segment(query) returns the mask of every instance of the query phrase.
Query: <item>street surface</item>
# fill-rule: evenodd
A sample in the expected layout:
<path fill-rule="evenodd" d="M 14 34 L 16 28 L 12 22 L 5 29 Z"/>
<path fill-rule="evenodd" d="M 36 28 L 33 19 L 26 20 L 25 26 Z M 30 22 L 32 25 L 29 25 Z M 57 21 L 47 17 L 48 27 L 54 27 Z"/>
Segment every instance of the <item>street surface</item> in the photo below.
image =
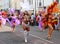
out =
<path fill-rule="evenodd" d="M 28 38 L 28 42 L 26 43 L 24 42 L 24 38 L 23 31 L 21 26 L 16 26 L 15 31 L 14 32 L 10 32 L 12 31 L 8 23 L 4 26 L 3 25 L 1 29 L 0 27 L 0 44 L 60 44 L 60 31 L 58 31 L 54 30 L 52 36 L 51 40 L 47 40 L 46 36 L 47 38 L 47 33 L 48 29 L 47 29 L 43 32 L 40 31 L 37 26 L 30 26 L 31 30 Z"/>

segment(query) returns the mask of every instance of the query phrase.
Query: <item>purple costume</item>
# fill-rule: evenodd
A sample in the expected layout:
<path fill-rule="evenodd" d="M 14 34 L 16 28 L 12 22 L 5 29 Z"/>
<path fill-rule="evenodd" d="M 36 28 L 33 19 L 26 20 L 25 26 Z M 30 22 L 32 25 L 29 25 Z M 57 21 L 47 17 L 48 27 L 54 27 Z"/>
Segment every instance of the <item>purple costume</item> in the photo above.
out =
<path fill-rule="evenodd" d="M 10 8 L 9 11 L 11 14 L 14 14 L 14 9 Z"/>
<path fill-rule="evenodd" d="M 17 25 L 21 24 L 20 23 L 19 19 L 16 18 L 16 16 L 13 16 L 11 21 L 10 26 L 13 26 L 14 24 L 11 23 L 15 23 L 15 25 Z"/>
<path fill-rule="evenodd" d="M 38 24 L 39 22 L 39 26 L 38 26 L 41 31 L 42 29 L 42 20 L 41 22 L 42 17 L 38 16 L 39 20 Z"/>

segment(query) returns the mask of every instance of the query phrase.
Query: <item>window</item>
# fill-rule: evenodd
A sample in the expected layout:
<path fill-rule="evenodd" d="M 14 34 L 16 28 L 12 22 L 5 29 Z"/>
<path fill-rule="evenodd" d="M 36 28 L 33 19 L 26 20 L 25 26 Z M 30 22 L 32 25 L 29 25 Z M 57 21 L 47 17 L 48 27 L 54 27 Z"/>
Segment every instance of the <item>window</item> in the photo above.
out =
<path fill-rule="evenodd" d="M 20 0 L 20 1 L 24 3 L 24 0 Z"/>
<path fill-rule="evenodd" d="M 43 7 L 44 5 L 44 0 L 38 0 L 38 7 Z"/>
<path fill-rule="evenodd" d="M 41 2 L 39 2 L 39 6 L 41 6 Z"/>
<path fill-rule="evenodd" d="M 31 5 L 33 4 L 33 0 L 28 0 L 30 6 Z"/>
<path fill-rule="evenodd" d="M 59 4 L 59 0 L 55 0 L 58 2 Z"/>

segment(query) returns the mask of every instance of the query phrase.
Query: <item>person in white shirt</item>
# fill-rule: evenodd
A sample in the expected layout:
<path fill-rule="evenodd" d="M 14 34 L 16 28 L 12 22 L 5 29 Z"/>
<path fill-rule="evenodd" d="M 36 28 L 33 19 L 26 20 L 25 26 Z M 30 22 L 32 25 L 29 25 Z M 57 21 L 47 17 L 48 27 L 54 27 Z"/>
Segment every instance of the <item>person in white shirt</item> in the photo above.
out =
<path fill-rule="evenodd" d="M 31 19 L 31 24 L 33 27 L 34 23 L 34 19 L 35 17 L 33 13 L 32 12 Z"/>

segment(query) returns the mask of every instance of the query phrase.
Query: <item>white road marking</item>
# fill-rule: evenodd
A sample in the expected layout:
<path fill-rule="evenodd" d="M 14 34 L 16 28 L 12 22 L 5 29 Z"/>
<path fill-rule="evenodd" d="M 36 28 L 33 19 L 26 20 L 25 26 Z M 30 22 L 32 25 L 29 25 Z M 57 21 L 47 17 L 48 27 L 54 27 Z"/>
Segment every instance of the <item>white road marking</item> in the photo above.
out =
<path fill-rule="evenodd" d="M 41 40 L 51 43 L 55 43 L 54 42 L 47 40 L 37 36 L 30 34 L 32 36 L 40 39 Z"/>
<path fill-rule="evenodd" d="M 41 40 L 48 42 L 52 44 L 54 43 L 54 42 L 44 39 L 35 35 L 31 34 L 28 35 L 30 35 Z M 24 31 L 19 31 L 22 32 Z"/>

